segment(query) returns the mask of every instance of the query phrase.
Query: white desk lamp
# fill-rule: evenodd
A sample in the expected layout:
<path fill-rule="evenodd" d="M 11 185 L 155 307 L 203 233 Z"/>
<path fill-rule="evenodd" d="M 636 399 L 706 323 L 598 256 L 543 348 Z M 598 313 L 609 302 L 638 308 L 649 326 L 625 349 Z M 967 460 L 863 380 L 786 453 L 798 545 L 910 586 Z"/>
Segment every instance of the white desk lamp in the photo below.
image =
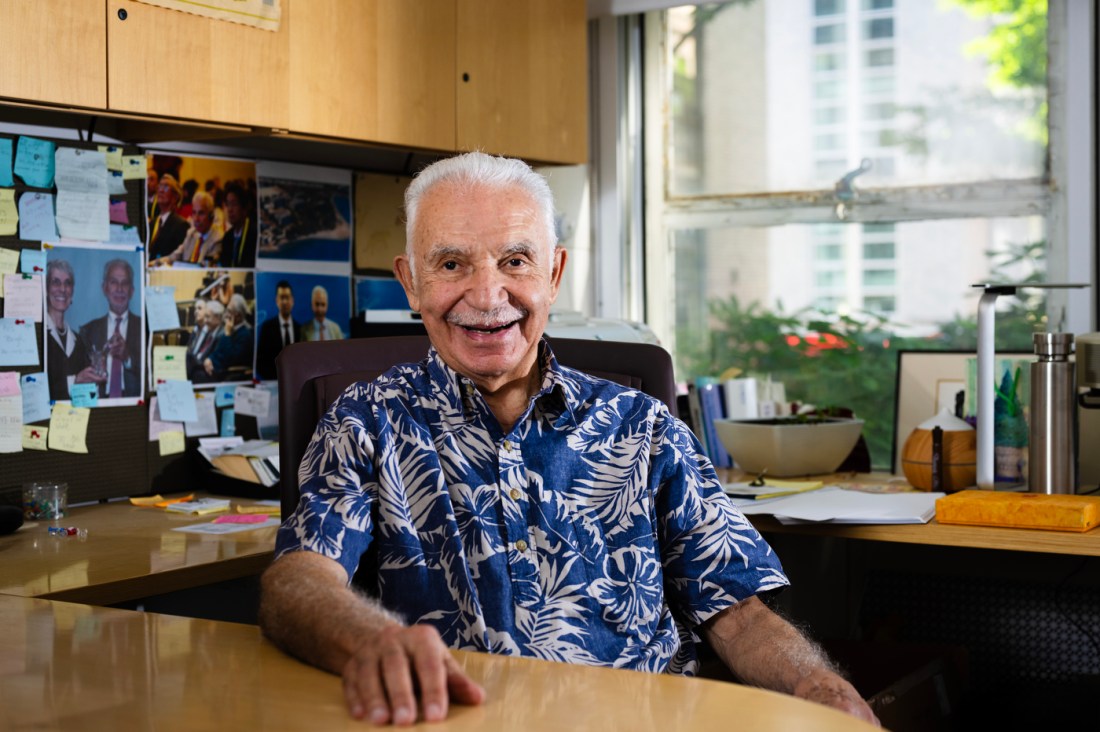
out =
<path fill-rule="evenodd" d="M 977 284 L 973 286 L 984 290 L 979 301 L 977 327 L 977 467 L 977 488 L 991 490 L 995 488 L 994 456 L 994 406 L 996 379 L 994 334 L 995 330 L 995 302 L 1000 295 L 1015 295 L 1018 289 L 1081 289 L 1089 285 L 1081 283 L 1019 283 L 1015 284 Z"/>

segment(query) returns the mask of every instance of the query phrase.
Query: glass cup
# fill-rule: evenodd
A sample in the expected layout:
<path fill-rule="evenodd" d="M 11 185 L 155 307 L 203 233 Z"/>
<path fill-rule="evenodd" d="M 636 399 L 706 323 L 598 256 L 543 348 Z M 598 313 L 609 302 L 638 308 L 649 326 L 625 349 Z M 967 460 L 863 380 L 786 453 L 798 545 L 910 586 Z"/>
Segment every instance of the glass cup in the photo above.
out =
<path fill-rule="evenodd" d="M 52 520 L 63 518 L 67 509 L 67 483 L 50 481 L 41 481 L 23 484 L 23 498 L 24 518 L 29 521 Z"/>

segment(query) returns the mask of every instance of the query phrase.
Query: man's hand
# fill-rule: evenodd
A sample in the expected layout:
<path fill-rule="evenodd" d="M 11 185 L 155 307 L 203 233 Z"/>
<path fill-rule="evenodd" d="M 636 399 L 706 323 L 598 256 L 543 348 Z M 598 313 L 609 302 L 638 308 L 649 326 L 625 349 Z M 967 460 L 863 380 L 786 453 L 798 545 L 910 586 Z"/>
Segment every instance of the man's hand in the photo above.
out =
<path fill-rule="evenodd" d="M 207 375 L 212 375 L 214 371 L 214 367 L 211 358 L 207 358 L 203 361 L 202 365 Z"/>
<path fill-rule="evenodd" d="M 74 383 L 97 383 L 101 384 L 106 382 L 107 378 L 106 374 L 98 372 L 92 367 L 88 366 L 83 369 L 75 375 Z"/>
<path fill-rule="evenodd" d="M 126 353 L 126 339 L 120 335 L 112 335 L 107 342 L 107 348 L 111 356 L 118 360 L 125 360 L 127 356 Z"/>
<path fill-rule="evenodd" d="M 411 725 L 417 720 L 416 689 L 420 690 L 422 719 L 427 722 L 441 721 L 447 717 L 449 701 L 465 704 L 481 704 L 485 695 L 484 690 L 464 673 L 443 643 L 436 628 L 427 625 L 401 626 L 393 624 L 376 633 L 355 651 L 343 668 L 343 687 L 349 711 L 355 719 L 368 717 L 373 724 Z"/>
<path fill-rule="evenodd" d="M 880 722 L 867 703 L 850 683 L 837 674 L 827 670 L 822 669 L 812 671 L 797 682 L 792 692 L 793 696 L 834 708 L 878 726 Z"/>

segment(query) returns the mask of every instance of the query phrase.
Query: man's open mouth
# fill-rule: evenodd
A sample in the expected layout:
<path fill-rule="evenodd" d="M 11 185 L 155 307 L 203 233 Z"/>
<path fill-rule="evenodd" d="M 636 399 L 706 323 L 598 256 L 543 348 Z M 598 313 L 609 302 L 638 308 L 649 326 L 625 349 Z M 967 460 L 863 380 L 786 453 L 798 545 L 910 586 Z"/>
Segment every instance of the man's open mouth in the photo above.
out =
<path fill-rule="evenodd" d="M 517 320 L 499 326 L 491 327 L 480 327 L 469 325 L 461 325 L 461 327 L 470 332 L 485 334 L 494 334 L 502 331 L 515 325 L 519 321 Z"/>

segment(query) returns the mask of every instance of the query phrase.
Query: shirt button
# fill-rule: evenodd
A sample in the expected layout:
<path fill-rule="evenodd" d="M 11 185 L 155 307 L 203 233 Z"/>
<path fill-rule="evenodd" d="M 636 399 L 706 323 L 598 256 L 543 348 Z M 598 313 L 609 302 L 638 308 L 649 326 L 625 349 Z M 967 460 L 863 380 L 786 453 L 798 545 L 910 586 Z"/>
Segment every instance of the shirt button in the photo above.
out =
<path fill-rule="evenodd" d="M 518 489 L 513 488 L 510 492 L 510 497 L 514 500 L 519 500 L 521 494 Z"/>
<path fill-rule="evenodd" d="M 503 447 L 505 451 L 511 451 L 512 447 L 512 443 L 508 440 L 503 441 Z"/>
<path fill-rule="evenodd" d="M 527 550 L 528 546 L 527 542 L 523 539 L 519 539 L 515 544 L 515 548 L 520 552 L 524 552 Z"/>

